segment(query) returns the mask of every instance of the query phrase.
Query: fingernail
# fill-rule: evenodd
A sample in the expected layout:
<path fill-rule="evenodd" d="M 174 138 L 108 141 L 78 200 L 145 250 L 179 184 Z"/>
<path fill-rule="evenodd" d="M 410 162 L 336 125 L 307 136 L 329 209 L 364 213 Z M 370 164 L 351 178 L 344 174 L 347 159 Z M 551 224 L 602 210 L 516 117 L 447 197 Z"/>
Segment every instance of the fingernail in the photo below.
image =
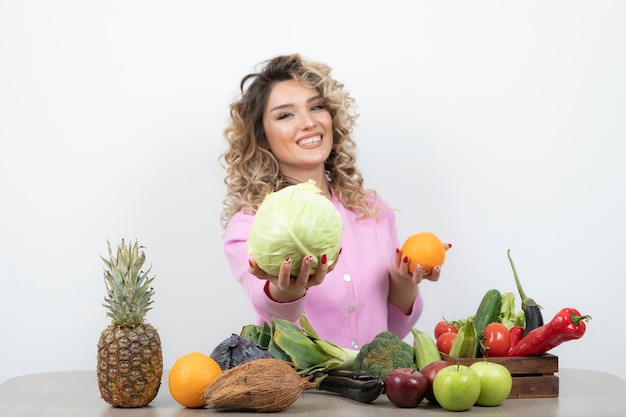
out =
<path fill-rule="evenodd" d="M 407 263 L 408 263 L 409 259 L 408 256 L 404 256 L 402 259 L 402 262 Z"/>
<path fill-rule="evenodd" d="M 342 252 L 342 249 L 344 248 L 340 247 L 338 254 L 339 256 Z"/>
<path fill-rule="evenodd" d="M 284 262 L 285 265 L 290 265 L 291 263 L 291 259 L 289 258 L 287 258 Z"/>
<path fill-rule="evenodd" d="M 395 250 L 397 255 L 398 254 L 401 252 L 399 248 L 396 248 Z"/>
<path fill-rule="evenodd" d="M 321 264 L 326 264 L 327 262 L 327 255 L 325 254 L 323 254 L 321 258 Z"/>
<path fill-rule="evenodd" d="M 310 264 L 312 261 L 312 257 L 309 255 L 305 257 L 304 261 L 306 264 Z"/>
<path fill-rule="evenodd" d="M 248 259 L 249 266 L 252 268 L 253 267 L 252 260 L 250 259 Z"/>
<path fill-rule="evenodd" d="M 417 270 L 422 270 L 422 268 L 423 268 L 421 264 L 418 264 L 416 267 Z"/>
<path fill-rule="evenodd" d="M 451 243 L 447 243 L 448 247 L 448 249 L 452 247 L 452 244 Z"/>

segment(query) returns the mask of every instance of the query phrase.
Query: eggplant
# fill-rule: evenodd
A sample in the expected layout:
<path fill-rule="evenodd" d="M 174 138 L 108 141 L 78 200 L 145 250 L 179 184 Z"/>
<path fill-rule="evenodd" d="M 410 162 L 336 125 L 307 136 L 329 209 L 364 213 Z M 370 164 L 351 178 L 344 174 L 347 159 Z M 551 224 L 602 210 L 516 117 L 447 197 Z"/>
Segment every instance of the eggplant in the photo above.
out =
<path fill-rule="evenodd" d="M 525 329 L 524 336 L 528 334 L 532 330 L 539 327 L 543 326 L 544 322 L 542 313 L 540 309 L 541 307 L 537 305 L 527 305 L 523 307 L 525 319 Z"/>
<path fill-rule="evenodd" d="M 343 377 L 355 380 L 363 381 L 377 379 L 376 377 L 370 374 L 363 373 L 355 371 L 339 369 L 333 369 L 326 372 L 326 374 L 330 376 Z"/>
<path fill-rule="evenodd" d="M 541 307 L 535 300 L 527 296 L 524 291 L 520 281 L 514 264 L 510 254 L 510 248 L 507 252 L 508 259 L 512 268 L 517 288 L 522 301 L 521 305 L 524 312 L 525 320 L 525 328 L 524 337 L 532 330 L 536 328 L 541 327 L 544 323 Z"/>
<path fill-rule="evenodd" d="M 343 397 L 363 403 L 368 403 L 377 399 L 384 392 L 384 382 L 370 375 L 349 371 L 331 371 L 330 373 L 316 372 L 311 376 L 316 385 L 317 389 L 334 393 Z"/>

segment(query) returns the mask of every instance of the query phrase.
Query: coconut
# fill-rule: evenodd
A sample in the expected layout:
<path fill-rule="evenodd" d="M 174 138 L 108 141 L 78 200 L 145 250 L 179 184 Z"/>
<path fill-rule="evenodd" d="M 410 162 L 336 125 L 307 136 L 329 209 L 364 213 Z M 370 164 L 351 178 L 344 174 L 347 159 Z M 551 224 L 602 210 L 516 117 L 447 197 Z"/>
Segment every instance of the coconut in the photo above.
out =
<path fill-rule="evenodd" d="M 223 372 L 216 380 L 205 389 L 204 396 L 206 404 L 215 408 L 246 410 L 261 412 L 276 412 L 284 410 L 293 404 L 305 390 L 316 388 L 315 383 L 302 376 L 286 361 L 273 358 L 260 358 L 243 363 Z"/>

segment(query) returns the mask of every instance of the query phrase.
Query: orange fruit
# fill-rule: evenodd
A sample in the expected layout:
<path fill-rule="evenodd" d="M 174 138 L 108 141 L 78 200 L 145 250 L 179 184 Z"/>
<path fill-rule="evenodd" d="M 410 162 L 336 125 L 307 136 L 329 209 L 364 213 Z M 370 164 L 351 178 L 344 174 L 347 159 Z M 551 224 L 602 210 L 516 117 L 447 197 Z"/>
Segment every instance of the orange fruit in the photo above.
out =
<path fill-rule="evenodd" d="M 401 257 L 407 256 L 409 259 L 409 272 L 413 273 L 417 265 L 421 264 L 425 275 L 431 274 L 433 268 L 438 265 L 441 266 L 445 260 L 446 252 L 444 245 L 441 241 L 435 234 L 428 232 L 422 232 L 410 236 L 405 241 L 401 249 Z"/>
<path fill-rule="evenodd" d="M 180 404 L 189 408 L 200 408 L 206 405 L 203 395 L 206 388 L 215 381 L 222 371 L 218 363 L 212 357 L 196 352 L 192 352 L 177 359 L 169 372 L 168 383 L 170 392 L 173 398 Z"/>

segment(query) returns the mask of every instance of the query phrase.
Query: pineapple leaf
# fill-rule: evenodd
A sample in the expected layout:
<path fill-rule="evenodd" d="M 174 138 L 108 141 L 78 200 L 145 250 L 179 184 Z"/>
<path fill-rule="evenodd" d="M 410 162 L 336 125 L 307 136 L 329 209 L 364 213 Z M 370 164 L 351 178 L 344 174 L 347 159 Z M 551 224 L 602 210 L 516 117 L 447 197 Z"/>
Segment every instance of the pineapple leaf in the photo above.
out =
<path fill-rule="evenodd" d="M 117 257 L 114 257 L 110 242 L 108 242 L 109 260 L 101 257 L 106 267 L 104 271 L 104 279 L 107 291 L 103 305 L 108 310 L 107 316 L 111 317 L 115 324 L 133 326 L 143 322 L 145 315 L 151 308 L 154 291 L 151 284 L 155 277 L 149 277 L 151 266 L 145 271 L 141 270 L 145 260 L 145 255 L 136 241 L 126 246 L 123 239 L 117 250 Z"/>

